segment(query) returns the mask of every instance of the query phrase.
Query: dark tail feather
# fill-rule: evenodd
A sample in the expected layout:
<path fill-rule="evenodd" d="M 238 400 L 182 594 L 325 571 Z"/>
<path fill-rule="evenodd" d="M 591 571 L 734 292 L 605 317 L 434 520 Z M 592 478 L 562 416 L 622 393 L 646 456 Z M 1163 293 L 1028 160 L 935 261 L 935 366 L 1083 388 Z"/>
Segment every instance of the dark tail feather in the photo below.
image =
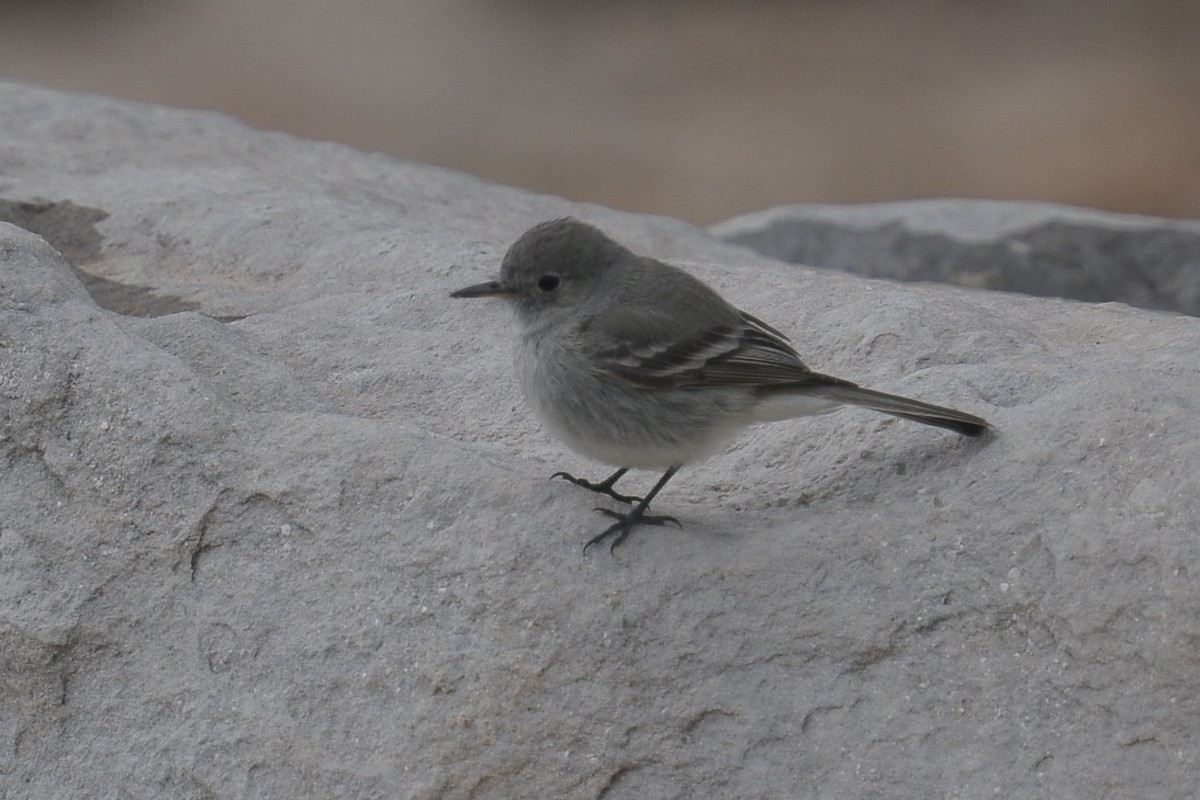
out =
<path fill-rule="evenodd" d="M 813 393 L 835 401 L 862 407 L 929 425 L 945 428 L 967 436 L 979 437 L 991 428 L 982 418 L 952 409 L 934 405 L 908 398 L 867 389 L 853 385 L 836 384 L 821 388 Z"/>

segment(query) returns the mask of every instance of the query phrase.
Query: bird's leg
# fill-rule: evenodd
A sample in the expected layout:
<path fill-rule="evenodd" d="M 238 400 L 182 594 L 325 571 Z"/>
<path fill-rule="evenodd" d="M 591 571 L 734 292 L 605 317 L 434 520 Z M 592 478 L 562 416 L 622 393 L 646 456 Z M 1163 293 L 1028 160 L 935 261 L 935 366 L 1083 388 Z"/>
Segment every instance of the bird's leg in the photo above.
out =
<path fill-rule="evenodd" d="M 635 525 L 639 524 L 660 525 L 671 522 L 682 527 L 675 517 L 664 515 L 645 515 L 650 502 L 677 471 L 679 467 L 672 467 L 664 474 L 646 496 L 642 499 L 628 512 L 624 514 L 600 507 L 594 510 L 618 520 L 585 544 L 584 550 L 585 554 L 588 548 L 603 541 L 608 536 L 614 537 L 610 547 L 610 553 L 625 540 Z"/>
<path fill-rule="evenodd" d="M 617 492 L 613 488 L 616 482 L 627 472 L 629 468 L 621 468 L 600 483 L 594 483 L 584 479 L 577 478 L 565 472 L 560 471 L 552 475 L 550 479 L 561 478 L 573 484 L 592 491 L 606 495 L 618 501 L 630 504 L 641 502 L 642 498 L 635 496 L 624 495 Z"/>

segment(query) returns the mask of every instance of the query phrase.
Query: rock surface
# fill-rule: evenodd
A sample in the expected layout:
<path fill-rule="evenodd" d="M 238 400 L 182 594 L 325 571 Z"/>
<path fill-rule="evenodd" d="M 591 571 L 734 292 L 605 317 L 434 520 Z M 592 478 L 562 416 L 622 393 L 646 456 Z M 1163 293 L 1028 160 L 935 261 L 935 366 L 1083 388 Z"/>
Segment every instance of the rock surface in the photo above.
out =
<path fill-rule="evenodd" d="M 794 263 L 844 270 L 869 276 L 911 281 L 942 281 L 967 286 L 1092 301 L 1118 301 L 1142 307 L 1200 315 L 1200 222 L 1112 214 L 1050 204 L 939 200 L 848 207 L 813 205 L 786 206 L 741 216 L 714 226 L 713 230 L 729 241 L 748 246 L 762 254 Z"/>
<path fill-rule="evenodd" d="M 0 796 L 37 798 L 520 797 L 1193 797 L 1200 782 L 1200 435 L 1200 322 L 1187 316 L 951 287 L 889 283 L 772 262 L 673 220 L 632 216 L 485 183 L 465 175 L 249 129 L 226 118 L 1 84 L 0 201 L 0 299 Z M 450 301 L 448 291 L 493 274 L 508 243 L 535 221 L 570 214 L 590 220 L 638 251 L 677 261 L 789 335 L 814 368 L 985 415 L 999 431 L 982 442 L 856 410 L 752 429 L 722 455 L 682 471 L 654 507 L 683 519 L 684 529 L 639 529 L 614 556 L 580 548 L 602 523 L 590 494 L 547 477 L 558 468 L 595 477 L 606 471 L 568 454 L 540 430 L 518 395 L 508 356 L 508 315 L 495 303 Z M 1120 240 L 1125 227 L 1079 211 L 1080 224 Z"/>

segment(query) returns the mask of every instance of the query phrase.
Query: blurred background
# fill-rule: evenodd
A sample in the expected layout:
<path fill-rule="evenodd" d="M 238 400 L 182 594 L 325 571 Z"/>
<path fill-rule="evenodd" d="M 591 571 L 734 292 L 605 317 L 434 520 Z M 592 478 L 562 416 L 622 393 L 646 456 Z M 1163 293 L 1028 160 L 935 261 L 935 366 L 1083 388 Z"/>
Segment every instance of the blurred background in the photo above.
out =
<path fill-rule="evenodd" d="M 1200 1 L 1012 0 L 811 0 L 800 2 L 509 0 L 5 0 L 0 7 L 0 78 L 174 106 L 222 111 L 255 125 L 454 168 L 511 185 L 633 211 L 661 213 L 704 225 L 748 211 L 794 202 L 850 203 L 948 196 L 1049 200 L 1112 210 L 1175 217 L 1200 217 Z"/>

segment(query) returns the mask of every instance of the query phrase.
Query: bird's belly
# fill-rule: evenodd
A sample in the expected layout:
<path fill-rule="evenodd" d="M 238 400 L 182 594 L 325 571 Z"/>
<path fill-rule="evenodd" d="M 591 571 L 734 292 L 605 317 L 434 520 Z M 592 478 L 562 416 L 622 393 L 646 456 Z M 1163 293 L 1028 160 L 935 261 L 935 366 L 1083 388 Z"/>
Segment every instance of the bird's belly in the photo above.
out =
<path fill-rule="evenodd" d="M 552 434 L 576 452 L 603 463 L 621 467 L 665 469 L 698 460 L 719 451 L 747 421 L 746 414 L 753 400 L 745 390 L 645 389 L 608 377 L 557 346 L 526 337 L 518 341 L 515 359 L 520 385 L 532 409 Z"/>

